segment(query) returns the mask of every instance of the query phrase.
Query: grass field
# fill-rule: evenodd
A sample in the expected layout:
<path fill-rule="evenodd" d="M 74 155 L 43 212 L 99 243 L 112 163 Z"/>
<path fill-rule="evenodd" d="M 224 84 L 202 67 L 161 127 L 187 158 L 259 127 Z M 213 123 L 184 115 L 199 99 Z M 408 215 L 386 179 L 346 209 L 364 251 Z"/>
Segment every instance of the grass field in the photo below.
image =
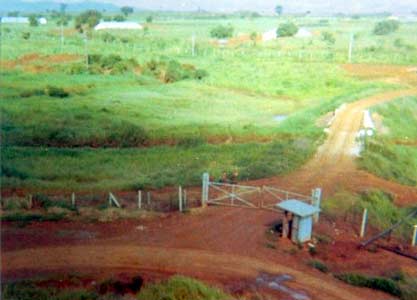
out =
<path fill-rule="evenodd" d="M 278 20 L 270 17 L 244 18 L 233 16 L 198 16 L 190 14 L 159 14 L 146 31 L 126 33 L 110 32 L 111 41 L 105 40 L 106 34 L 94 32 L 85 44 L 83 36 L 70 26 L 65 29 L 65 42 L 61 49 L 59 28 L 52 22 L 45 26 L 5 25 L 2 29 L 2 66 L 0 88 L 1 133 L 2 141 L 2 183 L 5 188 L 22 187 L 36 189 L 124 189 L 198 183 L 203 170 L 216 175 L 238 169 L 242 180 L 287 173 L 301 166 L 312 154 L 324 136 L 323 129 L 316 124 L 319 118 L 342 104 L 382 90 L 400 88 L 399 84 L 358 79 L 348 74 L 342 66 L 347 60 L 347 49 L 351 32 L 355 32 L 354 62 L 409 65 L 417 62 L 417 51 L 411 51 L 417 40 L 417 23 L 402 23 L 399 31 L 387 36 L 374 36 L 369 25 L 378 22 L 378 18 L 290 18 L 300 26 L 309 28 L 313 34 L 310 38 L 283 38 L 267 43 L 254 43 L 247 38 L 254 31 L 260 33 L 275 27 L 287 19 Z M 158 76 L 150 77 L 143 69 L 153 60 L 171 60 L 206 71 L 208 76 L 200 80 L 191 78 L 170 83 L 162 82 Z M 118 54 L 124 59 L 135 59 L 140 66 L 114 75 L 69 71 L 84 64 L 87 54 Z M 227 47 L 218 47 L 209 37 L 210 30 L 217 25 L 230 23 L 235 29 L 235 36 Z M 334 34 L 335 44 L 328 44 L 320 35 L 325 31 Z M 196 34 L 196 55 L 191 54 L 191 37 Z M 145 15 L 135 14 L 130 19 L 143 21 Z M 65 97 L 53 96 L 54 89 L 65 93 Z M 22 37 L 24 32 L 30 32 L 28 40 Z"/>
<path fill-rule="evenodd" d="M 367 147 L 360 162 L 362 167 L 382 177 L 408 185 L 417 186 L 417 97 L 408 97 L 396 101 L 375 107 L 373 111 L 382 117 L 382 132 L 377 133 L 375 137 L 368 140 Z"/>

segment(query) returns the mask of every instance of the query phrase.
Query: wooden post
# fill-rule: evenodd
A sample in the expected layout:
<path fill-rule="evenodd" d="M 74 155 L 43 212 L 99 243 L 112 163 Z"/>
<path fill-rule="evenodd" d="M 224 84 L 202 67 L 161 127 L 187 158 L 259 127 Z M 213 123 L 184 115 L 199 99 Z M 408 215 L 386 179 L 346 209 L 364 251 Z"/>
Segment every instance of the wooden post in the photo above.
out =
<path fill-rule="evenodd" d="M 368 210 L 365 208 L 363 212 L 362 223 L 361 225 L 360 238 L 363 238 L 364 237 L 366 233 L 366 229 L 368 216 Z"/>
<path fill-rule="evenodd" d="M 185 188 L 183 191 L 183 197 L 184 209 L 187 209 L 187 199 L 188 201 L 187 196 L 187 191 Z"/>
<path fill-rule="evenodd" d="M 351 33 L 349 46 L 348 61 L 350 63 L 352 63 L 352 57 L 354 42 L 354 35 L 355 34 Z"/>
<path fill-rule="evenodd" d="M 315 188 L 317 189 L 313 189 L 312 194 L 312 205 L 317 208 L 320 209 L 321 204 L 321 200 L 322 192 L 321 188 Z M 313 217 L 314 222 L 318 222 L 319 220 L 319 212 L 317 212 Z"/>
<path fill-rule="evenodd" d="M 149 191 L 147 193 L 147 205 L 150 206 L 151 202 L 151 195 Z"/>
<path fill-rule="evenodd" d="M 178 199 L 179 203 L 179 211 L 182 212 L 183 210 L 183 205 L 182 200 L 183 202 L 182 195 L 182 188 L 183 187 L 179 186 L 179 195 Z"/>
<path fill-rule="evenodd" d="M 33 198 L 32 194 L 29 194 L 28 197 L 28 209 L 32 209 L 33 205 Z"/>
<path fill-rule="evenodd" d="M 208 174 L 207 172 L 203 174 L 202 183 L 202 198 L 201 202 L 203 208 L 204 207 L 207 205 L 209 193 L 209 172 Z"/>
<path fill-rule="evenodd" d="M 74 209 L 76 206 L 76 200 L 74 191 L 71 195 L 71 204 Z"/>
<path fill-rule="evenodd" d="M 416 247 L 417 245 L 417 225 L 414 225 L 414 229 L 413 234 L 412 241 L 411 245 L 414 247 Z"/>
<path fill-rule="evenodd" d="M 140 189 L 138 192 L 138 209 L 141 209 L 142 207 L 142 192 Z"/>
<path fill-rule="evenodd" d="M 233 183 L 232 187 L 231 198 L 231 204 L 234 205 L 235 195 L 235 186 Z"/>

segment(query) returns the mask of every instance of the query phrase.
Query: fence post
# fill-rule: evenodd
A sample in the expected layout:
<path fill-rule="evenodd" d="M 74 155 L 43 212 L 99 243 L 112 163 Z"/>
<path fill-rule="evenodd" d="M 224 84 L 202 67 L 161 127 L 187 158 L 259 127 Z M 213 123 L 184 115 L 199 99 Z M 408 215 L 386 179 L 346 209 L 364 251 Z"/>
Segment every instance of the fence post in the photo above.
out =
<path fill-rule="evenodd" d="M 71 204 L 74 209 L 76 206 L 76 200 L 74 191 L 71 195 Z"/>
<path fill-rule="evenodd" d="M 209 192 L 209 172 L 208 174 L 207 172 L 203 174 L 202 183 L 202 198 L 201 203 L 203 208 L 204 207 L 207 205 Z"/>
<path fill-rule="evenodd" d="M 414 225 L 413 237 L 412 238 L 412 244 L 410 244 L 414 247 L 416 247 L 417 245 L 417 225 Z"/>
<path fill-rule="evenodd" d="M 187 209 L 187 191 L 185 188 L 183 191 L 183 198 L 184 208 Z"/>
<path fill-rule="evenodd" d="M 138 192 L 138 209 L 141 209 L 142 207 L 142 192 L 140 189 Z"/>
<path fill-rule="evenodd" d="M 33 198 L 32 194 L 29 194 L 28 197 L 28 209 L 32 209 L 33 205 Z"/>
<path fill-rule="evenodd" d="M 368 215 L 368 211 L 366 207 L 363 212 L 361 228 L 360 234 L 360 238 L 363 238 L 365 236 L 366 232 L 367 223 Z"/>
<path fill-rule="evenodd" d="M 231 204 L 234 205 L 235 195 L 235 186 L 233 183 L 232 187 L 231 200 Z"/>
<path fill-rule="evenodd" d="M 179 206 L 179 211 L 182 212 L 183 210 L 183 206 L 182 208 L 183 203 L 182 202 L 183 200 L 182 197 L 183 199 L 182 194 L 182 188 L 183 187 L 179 186 L 179 191 L 177 192 L 179 192 L 178 196 Z"/>
<path fill-rule="evenodd" d="M 312 202 L 313 206 L 319 209 L 320 209 L 321 204 L 321 200 L 322 192 L 321 188 L 317 188 L 312 190 Z M 319 212 L 318 212 L 313 216 L 314 222 L 318 222 L 319 220 Z"/>
<path fill-rule="evenodd" d="M 149 191 L 147 193 L 147 203 L 149 207 L 151 203 L 151 195 Z"/>
<path fill-rule="evenodd" d="M 112 203 L 111 194 L 109 191 L 108 200 L 108 206 L 111 207 L 112 207 Z"/>

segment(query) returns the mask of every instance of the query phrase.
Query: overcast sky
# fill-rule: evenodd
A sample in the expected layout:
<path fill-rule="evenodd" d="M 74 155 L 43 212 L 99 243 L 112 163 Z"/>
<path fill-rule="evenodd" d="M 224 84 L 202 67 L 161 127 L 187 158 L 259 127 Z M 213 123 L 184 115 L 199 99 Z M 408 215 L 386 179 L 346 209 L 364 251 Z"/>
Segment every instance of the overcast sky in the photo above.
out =
<path fill-rule="evenodd" d="M 140 8 L 159 10 L 195 10 L 199 8 L 206 10 L 217 11 L 246 10 L 256 10 L 264 12 L 272 11 L 277 4 L 281 4 L 286 12 L 299 12 L 310 11 L 313 13 L 333 13 L 342 12 L 346 13 L 381 12 L 386 11 L 407 13 L 405 12 L 417 11 L 417 0 L 215 0 L 217 1 L 209 0 L 102 0 L 96 2 L 107 2 L 119 5 L 128 5 Z M 64 2 L 68 3 L 75 2 L 79 2 L 79 0 L 51 0 L 57 2 Z M 38 0 L 26 0 L 33 2 Z"/>

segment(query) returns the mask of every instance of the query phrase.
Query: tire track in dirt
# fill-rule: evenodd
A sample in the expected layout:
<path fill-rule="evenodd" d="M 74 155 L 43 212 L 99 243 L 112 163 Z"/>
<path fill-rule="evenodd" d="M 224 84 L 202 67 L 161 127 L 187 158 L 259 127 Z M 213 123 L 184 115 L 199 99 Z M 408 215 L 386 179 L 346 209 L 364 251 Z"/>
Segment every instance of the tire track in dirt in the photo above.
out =
<path fill-rule="evenodd" d="M 87 246 L 59 247 L 48 247 L 8 252 L 3 253 L 3 271 L 5 275 L 10 271 L 20 271 L 37 269 L 41 266 L 43 270 L 54 272 L 61 270 L 85 271 L 100 267 L 102 274 L 107 272 L 111 275 L 111 270 L 129 270 L 133 273 L 143 270 L 156 270 L 200 277 L 203 273 L 205 278 L 215 278 L 220 275 L 231 279 L 250 279 L 254 281 L 260 272 L 266 272 L 276 274 L 288 274 L 296 277 L 296 281 L 288 284 L 297 289 L 307 290 L 310 294 L 319 296 L 315 299 L 328 300 L 361 300 L 366 298 L 361 290 L 344 285 L 325 275 L 310 275 L 286 266 L 273 264 L 244 256 L 213 253 L 208 251 L 200 250 L 162 248 L 134 246 L 105 246 L 101 245 L 99 250 L 94 246 Z M 8 262 L 13 262 L 12 267 Z"/>

